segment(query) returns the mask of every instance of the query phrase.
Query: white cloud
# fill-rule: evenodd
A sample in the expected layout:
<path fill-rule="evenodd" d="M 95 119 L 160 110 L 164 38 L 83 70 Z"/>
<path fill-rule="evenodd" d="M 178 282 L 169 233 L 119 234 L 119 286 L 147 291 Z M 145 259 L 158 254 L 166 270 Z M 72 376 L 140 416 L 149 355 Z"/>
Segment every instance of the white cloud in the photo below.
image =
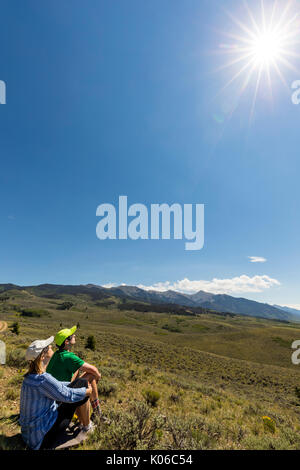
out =
<path fill-rule="evenodd" d="M 255 263 L 263 263 L 267 261 L 267 259 L 263 257 L 253 256 L 248 256 L 248 257 L 250 260 L 250 262 Z"/>
<path fill-rule="evenodd" d="M 196 280 L 192 281 L 186 278 L 172 283 L 168 281 L 156 283 L 150 286 L 147 286 L 140 284 L 136 286 L 146 290 L 166 291 L 170 289 L 181 293 L 192 294 L 197 292 L 200 290 L 216 294 L 236 294 L 253 292 L 254 293 L 262 292 L 266 289 L 280 285 L 280 281 L 273 279 L 266 275 L 258 275 L 251 277 L 244 275 L 227 279 L 222 279 L 214 278 L 210 281 L 204 280 Z"/>
<path fill-rule="evenodd" d="M 128 284 L 124 283 L 119 284 L 115 283 L 108 283 L 106 284 L 102 284 L 101 287 L 108 288 L 110 288 L 120 286 L 125 286 Z"/>
<path fill-rule="evenodd" d="M 106 284 L 102 284 L 101 286 L 105 288 L 110 288 L 115 287 L 118 285 L 114 283 L 108 283 Z"/>
<path fill-rule="evenodd" d="M 150 285 L 139 284 L 135 286 L 145 290 L 153 290 L 161 292 L 172 290 L 186 294 L 193 294 L 201 290 L 207 292 L 215 294 L 226 294 L 230 295 L 248 293 L 258 293 L 270 288 L 281 285 L 279 281 L 266 275 L 256 275 L 252 277 L 245 275 L 226 279 L 213 278 L 212 280 L 190 280 L 187 278 L 173 282 L 168 281 L 155 283 Z M 117 284 L 113 283 L 104 284 L 103 287 L 116 287 Z M 122 283 L 120 284 L 124 286 L 128 284 Z"/>

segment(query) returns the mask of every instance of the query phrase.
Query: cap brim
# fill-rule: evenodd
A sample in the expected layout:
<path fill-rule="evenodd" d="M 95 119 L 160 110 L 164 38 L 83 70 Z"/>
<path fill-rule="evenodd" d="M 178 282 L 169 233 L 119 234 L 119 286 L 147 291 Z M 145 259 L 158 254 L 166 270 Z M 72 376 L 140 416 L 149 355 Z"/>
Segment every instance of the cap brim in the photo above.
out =
<path fill-rule="evenodd" d="M 70 330 L 71 334 L 70 336 L 74 334 L 77 329 L 77 326 L 73 326 Z"/>
<path fill-rule="evenodd" d="M 34 343 L 34 342 L 30 345 L 26 351 L 25 355 L 25 359 L 28 360 L 35 360 L 42 351 L 44 349 L 50 345 L 54 341 L 54 337 L 52 336 L 45 340 L 41 340 L 39 346 L 39 350 L 34 351 L 31 347 Z"/>
<path fill-rule="evenodd" d="M 54 338 L 54 336 L 53 336 L 49 337 L 49 338 L 45 340 L 45 346 L 43 347 L 46 347 L 50 345 L 52 342 L 53 344 Z"/>

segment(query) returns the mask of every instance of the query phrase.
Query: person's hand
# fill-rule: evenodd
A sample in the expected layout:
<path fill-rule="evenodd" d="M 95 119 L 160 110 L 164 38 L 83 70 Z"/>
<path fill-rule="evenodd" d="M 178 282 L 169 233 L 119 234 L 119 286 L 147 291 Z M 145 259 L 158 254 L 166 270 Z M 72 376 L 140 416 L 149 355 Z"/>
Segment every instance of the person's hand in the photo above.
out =
<path fill-rule="evenodd" d="M 98 383 L 101 377 L 101 375 L 98 371 L 97 374 L 94 374 L 94 378 L 96 382 L 97 383 Z"/>
<path fill-rule="evenodd" d="M 92 393 L 92 388 L 90 384 L 88 384 L 88 387 L 86 389 L 86 396 L 90 397 Z"/>
<path fill-rule="evenodd" d="M 98 383 L 101 378 L 101 373 L 99 373 L 96 378 L 96 382 Z"/>

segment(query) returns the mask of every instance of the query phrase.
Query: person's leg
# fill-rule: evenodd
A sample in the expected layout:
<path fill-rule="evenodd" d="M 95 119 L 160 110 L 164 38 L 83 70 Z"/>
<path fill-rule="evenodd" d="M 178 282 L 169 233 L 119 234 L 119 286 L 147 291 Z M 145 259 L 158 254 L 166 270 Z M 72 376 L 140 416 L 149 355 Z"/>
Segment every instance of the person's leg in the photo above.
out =
<path fill-rule="evenodd" d="M 87 398 L 84 403 L 77 407 L 75 411 L 78 418 L 81 424 L 85 427 L 89 426 L 90 420 L 90 408 L 89 401 Z M 73 388 L 77 388 L 86 387 L 86 389 L 88 385 L 88 381 L 85 377 L 81 377 L 76 379 L 68 385 L 68 387 Z"/>
<path fill-rule="evenodd" d="M 40 450 L 49 449 L 51 449 L 60 430 L 61 420 L 60 422 L 59 416 L 58 416 L 56 421 L 50 430 L 45 435 L 41 445 Z"/>
<path fill-rule="evenodd" d="M 57 438 L 58 434 L 67 428 L 72 418 L 78 403 L 62 403 L 58 408 L 58 415 L 56 420 L 52 428 L 48 431 L 44 437 L 41 447 L 41 449 L 47 449 L 52 448 Z"/>
<path fill-rule="evenodd" d="M 50 430 L 45 434 L 41 447 L 41 449 L 51 448 L 59 433 L 64 430 L 68 427 L 71 421 L 76 409 L 86 405 L 88 402 L 88 397 L 86 397 L 79 402 L 69 403 L 61 403 L 58 408 L 58 415 L 56 421 Z M 70 384 L 69 383 L 69 387 L 76 388 L 87 387 L 87 381 L 85 380 L 78 379 Z"/>
<path fill-rule="evenodd" d="M 90 404 L 89 399 L 88 401 L 79 407 L 77 407 L 75 412 L 81 424 L 86 427 L 87 426 L 89 425 L 90 421 Z"/>
<path fill-rule="evenodd" d="M 83 379 L 88 381 L 92 388 L 92 393 L 90 397 L 91 401 L 93 401 L 97 399 L 98 397 L 98 392 L 97 383 L 93 374 L 88 373 L 84 373 L 80 378 L 81 379 L 76 379 L 79 380 Z"/>
<path fill-rule="evenodd" d="M 93 374 L 88 373 L 84 373 L 80 378 L 80 379 L 84 379 L 88 381 L 92 388 L 92 393 L 90 397 L 91 404 L 92 406 L 93 412 L 101 416 L 101 411 L 100 404 L 98 396 L 98 392 L 97 383 Z"/>

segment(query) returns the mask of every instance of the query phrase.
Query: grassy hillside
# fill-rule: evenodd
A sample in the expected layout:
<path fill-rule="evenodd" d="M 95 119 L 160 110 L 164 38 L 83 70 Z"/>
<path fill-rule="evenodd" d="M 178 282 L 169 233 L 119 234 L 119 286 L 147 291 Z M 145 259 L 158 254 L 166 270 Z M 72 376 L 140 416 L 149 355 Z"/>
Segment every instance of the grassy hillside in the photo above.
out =
<path fill-rule="evenodd" d="M 34 291 L 12 290 L 7 293 L 10 298 L 0 301 L 0 321 L 7 321 L 9 326 L 18 321 L 21 333 L 17 336 L 9 329 L 0 334 L 7 346 L 7 365 L 0 368 L 0 449 L 23 448 L 17 419 L 20 387 L 24 371 L 24 353 L 29 343 L 35 339 L 48 337 L 63 327 L 79 323 L 75 352 L 88 361 L 98 366 L 102 374 L 99 390 L 104 414 L 111 418 L 111 426 L 102 424 L 80 448 L 85 449 L 142 449 L 146 448 L 165 449 L 300 449 L 300 401 L 295 394 L 295 387 L 300 386 L 299 368 L 291 363 L 291 343 L 300 337 L 300 325 L 240 316 L 210 314 L 190 315 L 135 311 L 115 297 L 95 298 L 84 293 L 74 296 L 72 292 L 59 298 L 36 297 Z M 88 334 L 94 334 L 96 341 L 96 352 L 86 350 L 85 345 Z M 73 302 L 71 310 L 62 310 L 62 302 Z"/>

